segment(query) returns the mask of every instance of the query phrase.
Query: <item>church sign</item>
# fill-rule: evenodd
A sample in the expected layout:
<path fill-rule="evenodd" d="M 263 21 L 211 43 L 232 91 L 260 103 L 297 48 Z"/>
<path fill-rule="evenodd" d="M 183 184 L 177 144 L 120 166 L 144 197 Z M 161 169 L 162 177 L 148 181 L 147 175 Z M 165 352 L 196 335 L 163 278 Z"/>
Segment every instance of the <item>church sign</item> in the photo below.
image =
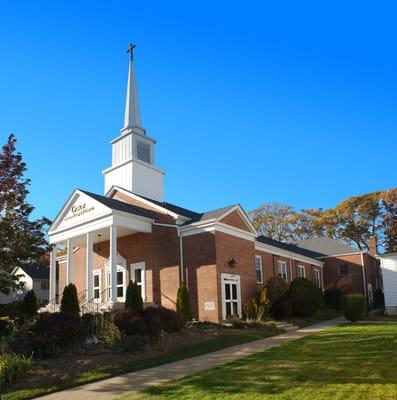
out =
<path fill-rule="evenodd" d="M 72 206 L 71 210 L 71 214 L 70 214 L 64 218 L 65 221 L 73 219 L 77 217 L 79 217 L 93 211 L 94 210 L 94 206 L 91 205 L 89 206 L 88 207 L 86 203 L 84 203 L 80 205 L 76 205 Z"/>

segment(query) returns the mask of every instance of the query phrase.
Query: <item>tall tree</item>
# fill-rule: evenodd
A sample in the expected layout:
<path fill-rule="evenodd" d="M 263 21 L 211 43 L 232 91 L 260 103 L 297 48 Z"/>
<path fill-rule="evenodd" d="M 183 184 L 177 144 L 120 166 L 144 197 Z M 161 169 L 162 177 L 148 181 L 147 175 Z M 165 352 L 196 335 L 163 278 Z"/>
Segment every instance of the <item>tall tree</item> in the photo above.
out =
<path fill-rule="evenodd" d="M 50 221 L 45 218 L 34 220 L 30 219 L 34 207 L 26 201 L 30 180 L 23 177 L 26 170 L 26 165 L 23 161 L 20 153 L 16 152 L 16 140 L 14 135 L 10 135 L 0 154 L 0 291 L 6 293 L 12 288 L 17 285 L 17 278 L 10 275 L 13 268 L 17 266 L 23 266 L 31 264 L 42 264 L 44 255 L 48 249 L 48 245 L 44 231 Z"/>
<path fill-rule="evenodd" d="M 384 240 L 383 242 L 386 252 L 397 252 L 397 188 L 394 188 L 387 191 L 383 192 L 381 196 L 383 209 L 383 215 L 382 226 L 384 230 Z"/>
<path fill-rule="evenodd" d="M 251 211 L 248 214 L 254 226 L 260 234 L 273 239 L 281 241 L 288 241 L 294 239 L 294 232 L 296 220 L 296 213 L 291 206 L 274 202 L 270 203 L 264 204 L 258 208 Z"/>

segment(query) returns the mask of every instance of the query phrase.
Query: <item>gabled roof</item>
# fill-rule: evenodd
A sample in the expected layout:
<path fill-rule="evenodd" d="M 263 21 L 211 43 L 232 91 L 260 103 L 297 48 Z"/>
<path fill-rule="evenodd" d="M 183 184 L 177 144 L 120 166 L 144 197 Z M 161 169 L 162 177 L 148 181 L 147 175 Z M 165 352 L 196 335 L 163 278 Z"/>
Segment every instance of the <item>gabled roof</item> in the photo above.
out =
<path fill-rule="evenodd" d="M 38 266 L 30 265 L 28 266 L 20 267 L 25 273 L 33 279 L 39 279 L 44 280 L 49 279 L 49 267 L 47 266 Z"/>
<path fill-rule="evenodd" d="M 324 256 L 324 254 L 307 249 L 299 247 L 294 244 L 286 243 L 267 237 L 263 236 L 259 236 L 256 240 L 260 242 L 266 244 L 294 253 L 307 257 L 315 259 L 317 259 L 320 257 Z"/>
<path fill-rule="evenodd" d="M 361 251 L 347 244 L 329 237 L 320 237 L 318 238 L 314 238 L 303 240 L 298 241 L 294 243 L 298 247 L 320 253 L 324 256 L 338 255 L 356 253 Z"/>
<path fill-rule="evenodd" d="M 78 190 L 83 193 L 106 206 L 112 209 L 144 217 L 153 219 L 155 217 L 155 213 L 147 209 L 140 207 L 127 203 L 111 198 L 89 192 L 79 189 Z"/>

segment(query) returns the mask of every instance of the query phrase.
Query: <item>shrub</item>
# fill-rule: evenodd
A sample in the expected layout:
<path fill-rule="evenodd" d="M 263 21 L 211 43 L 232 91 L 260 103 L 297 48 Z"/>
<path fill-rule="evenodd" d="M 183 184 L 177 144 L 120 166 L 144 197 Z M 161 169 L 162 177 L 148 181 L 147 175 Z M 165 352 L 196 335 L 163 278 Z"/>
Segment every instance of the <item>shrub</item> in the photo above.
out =
<path fill-rule="evenodd" d="M 256 299 L 252 298 L 244 305 L 244 315 L 246 320 L 249 321 L 257 321 L 258 317 L 259 308 Z"/>
<path fill-rule="evenodd" d="M 351 295 L 346 295 L 342 297 L 342 308 L 345 318 L 353 322 L 357 321 L 362 318 L 365 314 L 367 310 L 367 306 L 366 297 L 360 294 L 349 294 Z"/>
<path fill-rule="evenodd" d="M 140 291 L 139 287 L 136 282 L 130 281 L 127 288 L 126 294 L 125 305 L 125 309 L 133 310 L 134 311 L 140 314 L 142 313 L 143 309 L 143 300 Z"/>
<path fill-rule="evenodd" d="M 299 316 L 312 316 L 320 307 L 322 298 L 320 289 L 315 286 L 314 283 L 305 278 L 297 278 L 291 282 L 288 294 L 294 313 Z"/>
<path fill-rule="evenodd" d="M 3 389 L 8 385 L 17 382 L 21 379 L 29 374 L 33 369 L 33 364 L 31 358 L 27 358 L 23 356 L 10 353 L 6 353 L 1 355 L 0 362 L 0 388 Z"/>
<path fill-rule="evenodd" d="M 124 350 L 129 353 L 133 353 L 143 348 L 148 344 L 149 344 L 149 339 L 147 336 L 141 335 L 131 335 L 124 337 L 124 338 L 121 345 Z"/>
<path fill-rule="evenodd" d="M 5 304 L 0 304 L 0 317 L 4 317 L 5 316 L 13 318 L 17 318 L 21 315 L 22 303 L 19 301 L 9 303 Z"/>
<path fill-rule="evenodd" d="M 127 335 L 144 335 L 146 332 L 146 323 L 144 319 L 138 314 L 134 311 L 129 309 L 117 311 L 112 315 L 113 321 L 118 328 Z"/>
<path fill-rule="evenodd" d="M 78 314 L 80 313 L 80 309 L 78 299 L 77 291 L 76 286 L 72 283 L 68 284 L 70 285 L 65 286 L 63 293 L 63 294 L 60 307 L 61 312 L 66 312 Z"/>
<path fill-rule="evenodd" d="M 329 288 L 331 289 L 327 289 L 324 293 L 324 301 L 326 305 L 336 310 L 340 310 L 341 306 L 341 293 L 339 289 L 337 288 Z"/>
<path fill-rule="evenodd" d="M 15 325 L 9 335 L 6 336 L 4 340 L 5 345 L 8 350 L 14 353 L 27 356 L 31 356 L 33 354 L 34 350 L 31 331 L 32 327 L 32 322 L 27 321 L 21 325 Z"/>
<path fill-rule="evenodd" d="M 62 311 L 64 312 L 50 314 L 39 318 L 32 327 L 32 335 L 33 347 L 38 354 L 43 357 L 53 356 L 77 344 L 83 338 L 84 332 L 84 328 L 82 320 L 76 313 Z"/>
<path fill-rule="evenodd" d="M 111 319 L 107 318 L 98 318 L 96 325 L 96 335 L 98 339 L 102 341 L 106 344 L 111 345 L 118 343 L 122 337 L 121 333 L 118 327 L 114 323 Z"/>
<path fill-rule="evenodd" d="M 182 282 L 177 292 L 176 309 L 177 313 L 179 314 L 183 321 L 190 321 L 193 319 L 192 318 L 189 295 L 185 282 Z"/>
<path fill-rule="evenodd" d="M 37 299 L 34 291 L 33 289 L 28 291 L 23 299 L 22 304 L 22 312 L 25 317 L 30 318 L 34 317 L 37 313 L 38 306 L 37 301 Z"/>
<path fill-rule="evenodd" d="M 157 319 L 161 325 L 161 329 L 169 333 L 172 332 L 181 331 L 183 326 L 183 322 L 179 314 L 176 312 L 163 307 L 147 307 L 143 312 L 143 317 L 148 325 L 149 320 Z"/>
<path fill-rule="evenodd" d="M 261 301 L 264 306 L 273 313 L 277 314 L 276 305 L 285 297 L 288 290 L 288 286 L 284 279 L 280 277 L 274 277 L 267 281 L 261 293 Z"/>
<path fill-rule="evenodd" d="M 147 321 L 146 322 L 147 334 L 149 338 L 155 341 L 160 337 L 162 329 L 162 326 L 160 321 L 158 318 L 154 318 Z"/>
<path fill-rule="evenodd" d="M 12 321 L 10 317 L 0 317 L 0 338 L 3 336 L 8 335 L 12 330 L 12 325 L 13 327 Z"/>
<path fill-rule="evenodd" d="M 273 304 L 272 309 L 273 314 L 275 318 L 279 319 L 283 319 L 291 317 L 293 313 L 293 308 L 291 303 L 288 297 L 285 296 L 285 297 L 279 300 Z"/>
<path fill-rule="evenodd" d="M 378 308 L 383 308 L 385 307 L 385 303 L 384 294 L 382 290 L 383 289 L 377 288 L 374 293 L 373 306 L 375 309 Z"/>

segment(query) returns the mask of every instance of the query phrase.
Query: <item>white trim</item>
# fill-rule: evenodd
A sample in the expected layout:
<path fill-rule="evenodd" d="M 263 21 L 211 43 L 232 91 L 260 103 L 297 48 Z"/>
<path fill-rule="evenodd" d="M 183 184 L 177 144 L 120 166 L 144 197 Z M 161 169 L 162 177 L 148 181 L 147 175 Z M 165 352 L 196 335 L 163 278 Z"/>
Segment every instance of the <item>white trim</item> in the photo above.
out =
<path fill-rule="evenodd" d="M 93 287 L 93 296 L 92 296 L 95 302 L 102 303 L 102 290 L 103 292 L 102 285 L 102 269 L 98 268 L 99 269 L 93 269 L 93 281 L 92 279 Z M 95 278 L 94 278 L 96 275 L 99 276 L 99 286 L 95 286 Z M 99 296 L 97 300 L 95 300 L 95 289 L 98 289 L 99 291 Z"/>
<path fill-rule="evenodd" d="M 129 135 L 135 135 L 143 138 L 146 139 L 152 142 L 153 144 L 156 144 L 158 142 L 154 138 L 151 138 L 151 137 L 141 134 L 135 131 L 131 130 L 124 133 L 123 131 L 125 130 L 126 128 L 122 129 L 121 132 L 123 132 L 123 134 L 118 136 L 110 141 L 110 144 L 113 144 L 119 141 L 119 140 L 121 140 Z M 127 128 L 127 129 L 130 129 L 130 128 Z M 141 129 L 143 129 L 142 127 Z"/>
<path fill-rule="evenodd" d="M 221 285 L 222 307 L 222 319 L 226 321 L 226 306 L 225 289 L 225 285 L 226 281 L 233 281 L 235 282 L 232 282 L 237 284 L 237 307 L 238 315 L 241 319 L 242 315 L 241 306 L 241 294 L 240 275 L 236 274 L 221 273 Z"/>
<path fill-rule="evenodd" d="M 223 219 L 230 214 L 235 211 L 237 211 L 242 219 L 243 219 L 247 226 L 251 231 L 253 233 L 254 233 L 256 237 L 258 234 L 257 230 L 255 228 L 244 211 L 240 205 L 236 205 L 229 210 L 224 213 L 223 215 L 216 219 L 219 221 Z"/>
<path fill-rule="evenodd" d="M 255 272 L 260 271 L 261 275 L 261 279 L 259 282 L 256 277 L 256 283 L 259 284 L 263 284 L 264 279 L 263 278 L 263 269 L 262 260 L 262 256 L 258 255 L 255 255 Z M 256 261 L 259 260 L 260 268 L 261 269 L 257 269 L 257 266 Z"/>
<path fill-rule="evenodd" d="M 323 259 L 333 257 L 338 257 L 352 255 L 363 254 L 367 253 L 362 251 L 358 251 L 356 252 L 340 254 L 334 254 L 322 256 L 317 257 L 320 259 Z"/>
<path fill-rule="evenodd" d="M 132 163 L 136 163 L 146 167 L 162 174 L 163 175 L 165 175 L 165 171 L 153 166 L 152 164 L 144 162 L 136 158 L 128 158 L 130 159 L 124 161 L 120 163 L 107 168 L 103 170 L 102 171 L 103 176 L 104 175 L 127 164 Z"/>
<path fill-rule="evenodd" d="M 318 272 L 319 284 L 319 286 L 316 286 L 320 289 L 323 289 L 322 285 L 321 272 L 319 268 L 313 268 L 313 282 L 317 282 L 315 281 L 316 273 L 317 272 Z"/>
<path fill-rule="evenodd" d="M 309 257 L 303 256 L 293 252 L 281 249 L 277 247 L 256 241 L 255 244 L 255 250 L 261 251 L 275 255 L 291 258 L 298 261 L 304 262 L 310 264 L 315 265 L 322 268 L 325 262 L 318 260 Z"/>
<path fill-rule="evenodd" d="M 142 296 L 142 300 L 145 301 L 147 300 L 146 276 L 146 265 L 145 261 L 141 261 L 143 262 L 139 262 L 130 264 L 130 279 L 131 281 L 135 281 L 135 271 L 138 269 L 142 270 L 141 271 L 141 284 L 140 282 Z"/>

